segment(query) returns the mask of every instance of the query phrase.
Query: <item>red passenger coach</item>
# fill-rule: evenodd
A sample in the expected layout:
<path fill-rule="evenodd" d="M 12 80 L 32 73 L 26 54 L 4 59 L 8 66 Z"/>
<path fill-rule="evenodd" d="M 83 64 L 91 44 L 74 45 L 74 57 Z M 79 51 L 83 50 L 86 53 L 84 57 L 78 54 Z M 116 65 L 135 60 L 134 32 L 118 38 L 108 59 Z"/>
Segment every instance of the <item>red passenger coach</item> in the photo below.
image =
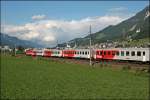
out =
<path fill-rule="evenodd" d="M 118 51 L 116 50 L 96 50 L 95 53 L 95 59 L 110 59 L 110 60 L 114 59 L 115 56 Z"/>
<path fill-rule="evenodd" d="M 44 50 L 44 52 L 43 56 L 46 57 L 51 57 L 52 51 L 50 50 Z"/>
<path fill-rule="evenodd" d="M 30 50 L 26 50 L 25 53 L 27 55 L 32 56 L 36 56 L 36 52 L 32 49 L 28 49 Z"/>
<path fill-rule="evenodd" d="M 75 50 L 63 50 L 62 55 L 64 57 L 72 58 L 75 57 Z"/>

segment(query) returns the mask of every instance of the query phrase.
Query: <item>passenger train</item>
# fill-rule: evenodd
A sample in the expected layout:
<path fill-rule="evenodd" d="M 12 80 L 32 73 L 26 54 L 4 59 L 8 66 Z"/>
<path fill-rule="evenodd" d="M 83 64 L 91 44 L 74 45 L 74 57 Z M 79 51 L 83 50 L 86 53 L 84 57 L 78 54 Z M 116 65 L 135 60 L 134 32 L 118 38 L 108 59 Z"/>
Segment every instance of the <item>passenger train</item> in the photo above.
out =
<path fill-rule="evenodd" d="M 122 60 L 133 61 L 146 62 L 150 62 L 150 48 L 108 48 L 104 49 L 90 49 L 92 50 L 88 49 L 66 49 L 62 50 L 56 49 L 29 49 L 25 50 L 25 54 L 27 55 L 34 56 L 53 57 L 57 57 L 72 58 L 77 58 L 90 59 L 90 57 L 95 60 Z"/>

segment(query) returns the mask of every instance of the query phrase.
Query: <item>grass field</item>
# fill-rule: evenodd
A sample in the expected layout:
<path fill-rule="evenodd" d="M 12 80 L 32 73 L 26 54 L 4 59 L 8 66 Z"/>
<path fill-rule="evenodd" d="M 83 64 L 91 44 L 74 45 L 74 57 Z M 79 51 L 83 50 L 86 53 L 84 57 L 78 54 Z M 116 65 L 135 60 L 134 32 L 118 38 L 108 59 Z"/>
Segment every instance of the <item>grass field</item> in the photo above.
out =
<path fill-rule="evenodd" d="M 148 99 L 149 95 L 149 86 L 148 82 L 149 82 L 148 74 L 144 73 L 140 75 L 137 75 L 126 70 L 116 70 L 106 67 L 108 68 L 90 68 L 89 66 L 85 65 L 80 65 L 69 63 L 63 63 L 50 60 L 38 59 L 33 59 L 30 57 L 19 57 L 5 56 L 1 56 L 1 99 L 57 99 L 132 99 Z"/>

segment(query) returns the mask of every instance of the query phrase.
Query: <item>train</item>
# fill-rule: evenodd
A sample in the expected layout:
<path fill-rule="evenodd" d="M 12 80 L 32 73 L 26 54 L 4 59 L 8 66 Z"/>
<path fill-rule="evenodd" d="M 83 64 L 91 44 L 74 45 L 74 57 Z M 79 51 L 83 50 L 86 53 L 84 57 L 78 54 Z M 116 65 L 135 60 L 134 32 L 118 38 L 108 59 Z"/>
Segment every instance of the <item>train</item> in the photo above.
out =
<path fill-rule="evenodd" d="M 76 58 L 87 59 L 100 60 L 98 61 L 105 60 L 113 60 L 130 61 L 146 62 L 150 62 L 150 48 L 105 48 L 101 49 L 61 49 L 63 50 L 57 49 L 27 49 L 25 50 L 25 54 L 31 56 L 35 56 L 50 57 L 54 57 L 71 58 Z"/>

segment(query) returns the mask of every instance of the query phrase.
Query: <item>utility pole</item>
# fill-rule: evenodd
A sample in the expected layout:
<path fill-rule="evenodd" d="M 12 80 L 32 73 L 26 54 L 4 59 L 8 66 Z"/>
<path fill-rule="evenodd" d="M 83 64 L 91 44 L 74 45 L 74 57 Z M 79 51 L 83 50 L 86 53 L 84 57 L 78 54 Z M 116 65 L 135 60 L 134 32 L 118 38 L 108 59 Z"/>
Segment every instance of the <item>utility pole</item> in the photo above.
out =
<path fill-rule="evenodd" d="M 92 63 L 91 52 L 92 54 L 91 49 L 91 24 L 90 26 L 90 66 L 92 66 Z"/>
<path fill-rule="evenodd" d="M 16 43 L 15 45 L 15 57 L 16 55 Z"/>
<path fill-rule="evenodd" d="M 58 41 L 57 39 L 57 44 L 56 48 L 58 49 Z"/>

